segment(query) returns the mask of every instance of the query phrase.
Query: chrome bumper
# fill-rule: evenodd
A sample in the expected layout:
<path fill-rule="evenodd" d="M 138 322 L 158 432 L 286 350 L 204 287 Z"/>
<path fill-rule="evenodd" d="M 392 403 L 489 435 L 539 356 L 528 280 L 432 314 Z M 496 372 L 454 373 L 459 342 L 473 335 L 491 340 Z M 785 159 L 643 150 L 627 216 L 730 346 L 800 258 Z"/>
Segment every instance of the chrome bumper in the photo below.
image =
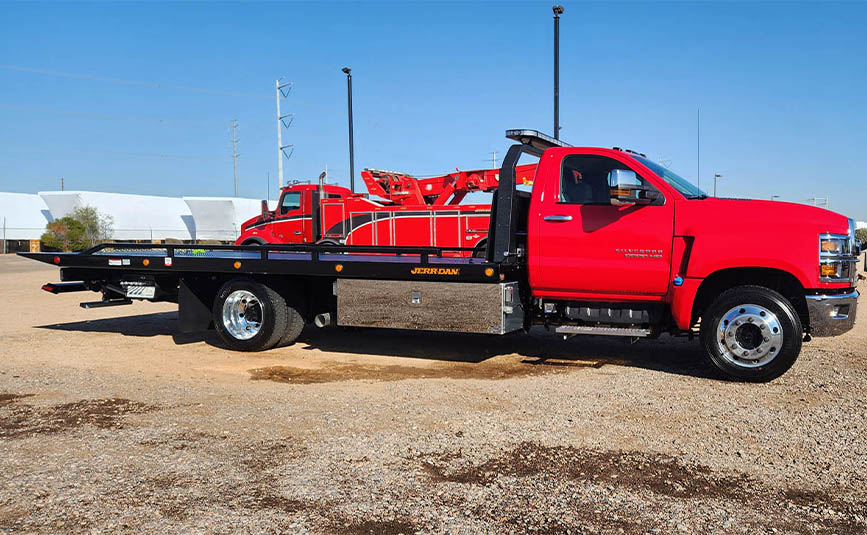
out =
<path fill-rule="evenodd" d="M 838 335 L 850 330 L 854 325 L 856 318 L 857 300 L 859 293 L 856 289 L 849 293 L 828 295 L 807 295 L 806 299 L 810 322 L 810 334 L 818 337 Z"/>

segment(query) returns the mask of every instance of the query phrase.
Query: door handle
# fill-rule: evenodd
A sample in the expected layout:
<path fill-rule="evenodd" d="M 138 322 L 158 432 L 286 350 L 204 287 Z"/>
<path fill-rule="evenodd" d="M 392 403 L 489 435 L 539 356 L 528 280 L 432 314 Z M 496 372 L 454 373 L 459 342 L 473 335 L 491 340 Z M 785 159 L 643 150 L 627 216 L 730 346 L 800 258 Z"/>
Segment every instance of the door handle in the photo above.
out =
<path fill-rule="evenodd" d="M 300 235 L 303 233 L 300 231 L 295 231 L 294 234 L 296 235 Z"/>
<path fill-rule="evenodd" d="M 568 215 L 551 215 L 544 217 L 544 221 L 551 222 L 567 222 L 573 220 L 572 216 Z"/>

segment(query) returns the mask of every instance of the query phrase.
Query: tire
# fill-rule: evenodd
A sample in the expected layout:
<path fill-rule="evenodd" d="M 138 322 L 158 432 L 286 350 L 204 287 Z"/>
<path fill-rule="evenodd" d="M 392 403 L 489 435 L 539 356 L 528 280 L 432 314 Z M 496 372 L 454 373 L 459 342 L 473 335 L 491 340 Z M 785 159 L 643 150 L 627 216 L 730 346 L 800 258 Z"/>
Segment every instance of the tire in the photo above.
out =
<path fill-rule="evenodd" d="M 286 301 L 282 296 L 267 286 L 249 279 L 235 279 L 224 284 L 219 290 L 212 309 L 215 328 L 220 338 L 232 349 L 240 351 L 260 351 L 269 349 L 277 345 L 286 332 L 288 315 Z"/>
<path fill-rule="evenodd" d="M 749 285 L 732 288 L 720 294 L 702 314 L 700 338 L 710 363 L 727 378 L 750 382 L 765 382 L 775 379 L 787 371 L 793 365 L 801 350 L 803 331 L 799 316 L 791 303 L 779 293 L 764 287 Z"/>
<path fill-rule="evenodd" d="M 482 240 L 475 246 L 472 252 L 472 258 L 486 258 L 487 248 L 487 240 Z"/>
<path fill-rule="evenodd" d="M 308 309 L 306 300 L 300 288 L 291 288 L 284 294 L 284 299 L 286 303 L 287 325 L 283 335 L 278 342 L 277 347 L 282 347 L 294 343 L 299 336 L 306 325 L 307 311 Z"/>
<path fill-rule="evenodd" d="M 254 238 L 246 240 L 240 245 L 246 246 L 261 245 L 265 245 L 265 243 L 267 243 L 260 239 Z"/>

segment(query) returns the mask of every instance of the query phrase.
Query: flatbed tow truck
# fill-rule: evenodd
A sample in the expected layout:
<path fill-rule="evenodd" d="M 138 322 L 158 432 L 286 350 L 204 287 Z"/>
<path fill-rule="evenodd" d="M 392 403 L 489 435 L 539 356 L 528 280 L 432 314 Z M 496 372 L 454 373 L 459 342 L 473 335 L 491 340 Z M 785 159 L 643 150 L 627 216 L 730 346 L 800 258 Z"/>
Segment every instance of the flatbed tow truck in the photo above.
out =
<path fill-rule="evenodd" d="M 306 324 L 375 327 L 495 334 L 514 333 L 539 324 L 567 336 L 586 334 L 652 338 L 664 333 L 691 336 L 698 332 L 708 360 L 726 377 L 748 381 L 769 381 L 790 368 L 810 336 L 834 336 L 853 328 L 857 303 L 855 263 L 860 252 L 852 219 L 813 207 L 776 202 L 709 198 L 683 178 L 632 150 L 573 147 L 533 130 L 508 130 L 506 136 L 515 141 L 504 158 L 492 205 L 484 258 L 468 256 L 464 248 L 294 244 L 204 246 L 157 244 L 103 244 L 79 253 L 18 253 L 26 257 L 60 266 L 61 283 L 47 283 L 42 289 L 54 293 L 88 291 L 101 292 L 102 300 L 81 304 L 86 308 L 129 304 L 133 299 L 179 303 L 179 331 L 192 332 L 213 327 L 228 348 L 244 351 L 266 350 L 294 342 Z M 525 153 L 539 158 L 531 194 L 516 188 L 516 162 Z M 787 230 L 775 237 L 757 235 L 779 226 Z"/>

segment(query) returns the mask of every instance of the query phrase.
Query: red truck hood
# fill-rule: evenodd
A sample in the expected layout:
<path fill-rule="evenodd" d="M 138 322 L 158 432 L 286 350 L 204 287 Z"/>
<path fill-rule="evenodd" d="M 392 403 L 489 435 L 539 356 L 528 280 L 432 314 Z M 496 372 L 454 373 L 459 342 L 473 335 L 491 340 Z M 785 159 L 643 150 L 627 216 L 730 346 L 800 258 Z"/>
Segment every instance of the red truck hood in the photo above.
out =
<path fill-rule="evenodd" d="M 819 279 L 819 235 L 824 233 L 849 234 L 849 220 L 844 216 L 831 211 L 812 206 L 774 201 L 707 198 L 703 200 L 691 200 L 675 201 L 675 236 L 688 239 L 692 242 L 686 276 L 703 278 L 719 270 L 730 268 L 749 267 L 777 269 L 793 274 L 804 288 L 817 288 L 841 283 L 822 283 Z"/>
<path fill-rule="evenodd" d="M 242 223 L 241 227 L 242 233 L 249 226 L 255 224 L 263 222 L 263 219 L 261 215 L 253 217 L 247 220 Z"/>
<path fill-rule="evenodd" d="M 714 198 L 680 201 L 676 206 L 675 235 L 693 235 L 696 229 L 706 232 L 710 229 L 727 233 L 740 234 L 744 233 L 756 237 L 767 234 L 774 236 L 781 234 L 810 234 L 811 243 L 816 240 L 819 233 L 847 234 L 849 230 L 848 218 L 835 212 L 813 206 L 785 202 L 761 200 Z"/>

